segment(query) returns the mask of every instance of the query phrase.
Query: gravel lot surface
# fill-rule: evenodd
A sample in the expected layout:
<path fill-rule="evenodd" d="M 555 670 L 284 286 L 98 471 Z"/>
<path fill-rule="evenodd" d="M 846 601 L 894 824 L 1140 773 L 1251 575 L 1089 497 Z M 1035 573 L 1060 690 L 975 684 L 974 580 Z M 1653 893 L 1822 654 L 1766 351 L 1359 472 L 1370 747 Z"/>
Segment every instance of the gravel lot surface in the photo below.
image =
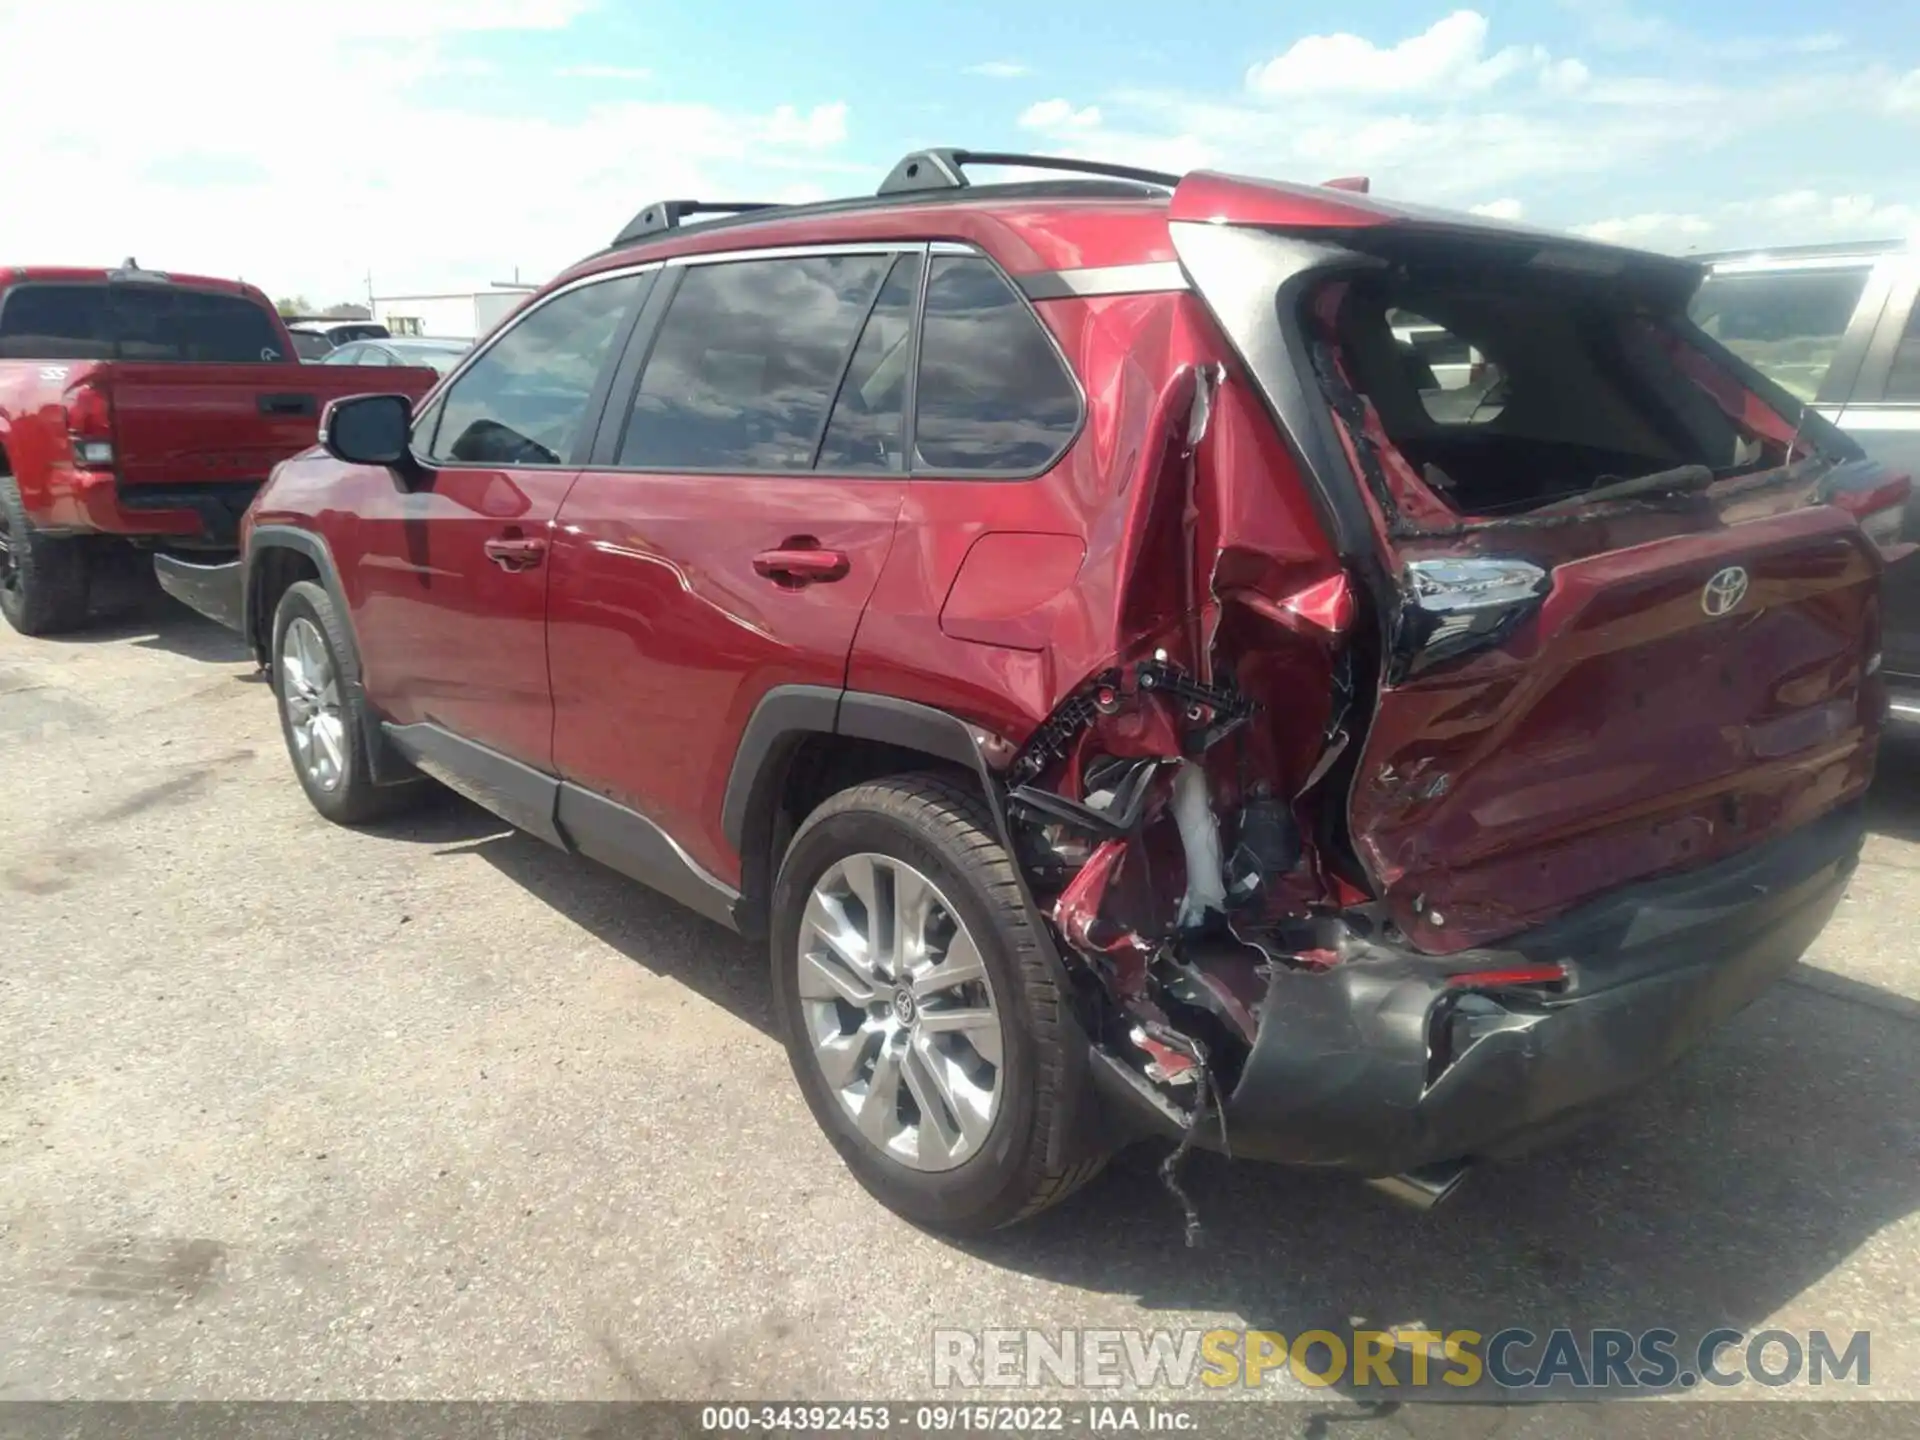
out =
<path fill-rule="evenodd" d="M 917 1232 L 879 1208 L 846 1175 L 805 1111 L 771 1031 L 764 958 L 721 930 L 588 863 L 571 860 L 449 796 L 411 819 L 353 833 L 319 820 L 292 781 L 268 691 L 226 633 L 160 601 L 75 639 L 32 641 L 0 632 L 0 1398 L 894 1397 L 929 1393 L 932 1327 L 1263 1326 L 1291 1335 L 1318 1325 L 1553 1326 L 1871 1330 L 1873 1396 L 1920 1398 L 1920 752 L 1888 751 L 1866 861 L 1839 916 L 1798 972 L 1606 1127 L 1549 1156 L 1480 1172 L 1445 1209 L 1418 1217 L 1348 1182 L 1199 1158 L 1190 1173 L 1212 1243 L 1192 1253 L 1144 1152 L 1038 1224 L 964 1247 Z"/>

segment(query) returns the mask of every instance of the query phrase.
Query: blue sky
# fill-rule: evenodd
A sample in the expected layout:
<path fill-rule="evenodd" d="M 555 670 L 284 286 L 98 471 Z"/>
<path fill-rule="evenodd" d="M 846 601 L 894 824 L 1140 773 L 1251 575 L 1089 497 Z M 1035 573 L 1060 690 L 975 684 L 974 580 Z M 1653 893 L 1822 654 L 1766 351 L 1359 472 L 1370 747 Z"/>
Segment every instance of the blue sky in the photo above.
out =
<path fill-rule="evenodd" d="M 940 143 L 1095 155 L 1176 169 L 1205 165 L 1309 180 L 1366 172 L 1380 191 L 1674 250 L 1902 233 L 1920 229 L 1920 5 L 1697 0 L 1682 20 L 1617 0 L 1547 0 L 1466 7 L 1374 0 L 1327 8 L 1233 3 L 1196 7 L 1114 0 L 946 5 L 640 0 L 179 0 L 166 7 L 100 0 L 89 6 L 87 103 L 75 104 L 71 11 L 34 0 L 0 0 L 0 51 L 19 80 L 0 90 L 0 127 L 29 143 L 9 190 L 59 199 L 0 210 L 0 254 L 12 261 L 118 261 L 243 274 L 274 291 L 330 300 L 362 293 L 369 270 L 381 291 L 470 286 L 520 273 L 539 279 L 605 240 L 642 202 L 668 195 L 797 199 L 867 190 L 905 150 Z"/>

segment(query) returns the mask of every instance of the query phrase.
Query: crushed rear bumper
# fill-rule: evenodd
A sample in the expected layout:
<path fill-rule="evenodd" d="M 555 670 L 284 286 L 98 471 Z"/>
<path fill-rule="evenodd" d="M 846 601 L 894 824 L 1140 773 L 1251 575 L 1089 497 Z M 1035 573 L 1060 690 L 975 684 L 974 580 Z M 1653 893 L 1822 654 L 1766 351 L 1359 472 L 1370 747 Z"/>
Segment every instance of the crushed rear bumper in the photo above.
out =
<path fill-rule="evenodd" d="M 1255 1041 L 1225 1106 L 1226 1145 L 1235 1156 L 1386 1176 L 1430 1164 L 1522 1151 L 1587 1119 L 1668 1066 L 1787 971 L 1824 927 L 1856 866 L 1865 828 L 1862 806 L 1854 803 L 1786 836 L 1707 868 L 1625 889 L 1501 947 L 1435 958 L 1368 942 L 1326 971 L 1277 970 L 1261 1012 Z M 1570 978 L 1558 993 L 1462 989 L 1448 984 L 1448 975 L 1554 962 L 1564 965 Z M 1170 1129 L 1170 1114 L 1130 1085 L 1108 1084 L 1149 1128 Z M 1197 1143 L 1219 1148 L 1219 1127 L 1209 1121 Z"/>

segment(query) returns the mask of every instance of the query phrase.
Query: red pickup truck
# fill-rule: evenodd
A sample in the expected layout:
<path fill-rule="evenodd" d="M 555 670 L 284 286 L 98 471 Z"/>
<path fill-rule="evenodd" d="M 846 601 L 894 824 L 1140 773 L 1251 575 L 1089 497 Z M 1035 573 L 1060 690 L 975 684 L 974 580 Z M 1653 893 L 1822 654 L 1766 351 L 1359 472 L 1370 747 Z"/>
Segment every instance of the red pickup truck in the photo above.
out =
<path fill-rule="evenodd" d="M 235 551 L 238 521 L 275 463 L 314 444 L 320 414 L 331 398 L 367 391 L 425 394 L 438 377 L 425 367 L 324 367 L 301 364 L 284 324 L 260 290 L 238 282 L 141 270 L 130 260 L 118 270 L 0 267 L 0 613 L 23 634 L 48 634 L 79 627 L 88 617 L 91 578 L 116 549 L 195 552 L 212 559 Z"/>

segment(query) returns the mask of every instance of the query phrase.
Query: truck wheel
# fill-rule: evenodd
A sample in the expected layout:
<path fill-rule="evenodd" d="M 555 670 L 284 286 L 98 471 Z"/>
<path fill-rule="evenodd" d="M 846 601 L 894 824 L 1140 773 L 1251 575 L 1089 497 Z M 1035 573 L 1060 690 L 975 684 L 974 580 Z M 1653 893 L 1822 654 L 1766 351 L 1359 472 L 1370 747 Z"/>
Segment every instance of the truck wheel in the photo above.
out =
<path fill-rule="evenodd" d="M 50 635 L 76 629 L 86 621 L 89 611 L 89 583 L 87 555 L 81 541 L 40 534 L 29 524 L 15 478 L 0 473 L 0 612 L 17 631 L 28 636 Z"/>
<path fill-rule="evenodd" d="M 400 810 L 419 798 L 424 782 L 379 787 L 372 782 L 362 717 L 357 656 L 350 635 L 327 590 L 313 581 L 298 581 L 285 590 L 274 616 L 271 674 L 283 732 L 295 774 L 314 808 L 327 819 L 346 825 L 359 824 Z"/>
<path fill-rule="evenodd" d="M 924 774 L 884 779 L 844 791 L 823 803 L 801 826 L 781 865 L 773 899 L 771 957 L 776 1012 L 793 1069 L 811 1111 L 860 1183 L 887 1206 L 916 1223 L 961 1234 L 989 1230 L 1030 1216 L 1067 1196 L 1098 1172 L 1105 1159 L 1090 1135 L 1074 1134 L 1061 1166 L 1046 1161 L 1056 1108 L 1069 1105 L 1062 996 L 1030 924 L 1014 870 L 979 797 L 944 777 Z"/>

